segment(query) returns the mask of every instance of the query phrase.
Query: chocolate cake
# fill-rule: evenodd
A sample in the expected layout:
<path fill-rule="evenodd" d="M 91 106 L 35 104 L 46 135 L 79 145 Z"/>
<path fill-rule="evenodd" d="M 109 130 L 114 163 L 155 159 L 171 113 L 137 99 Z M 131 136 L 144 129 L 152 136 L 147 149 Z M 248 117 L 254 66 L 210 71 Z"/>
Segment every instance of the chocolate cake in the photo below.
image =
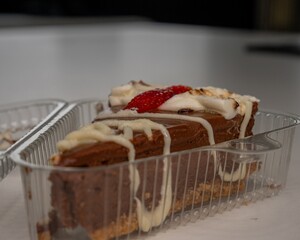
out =
<path fill-rule="evenodd" d="M 208 150 L 199 151 L 198 148 L 252 135 L 252 128 L 259 101 L 254 97 L 235 94 L 223 89 L 210 87 L 204 88 L 192 88 L 184 86 L 160 87 L 148 85 L 142 82 L 131 82 L 124 86 L 113 89 L 110 99 L 111 112 L 101 114 L 90 124 L 69 134 L 57 144 L 59 152 L 50 159 L 54 166 L 79 168 L 75 172 L 52 172 L 49 178 L 52 184 L 51 197 L 53 210 L 51 214 L 52 221 L 48 227 L 39 228 L 40 239 L 46 236 L 50 237 L 60 227 L 73 229 L 82 227 L 91 239 L 97 240 L 111 239 L 135 232 L 147 232 L 160 225 L 167 219 L 178 213 L 199 207 L 216 199 L 243 191 L 247 177 L 259 168 L 259 164 L 254 161 L 246 164 L 234 162 L 234 155 Z M 153 156 L 157 158 L 143 160 Z M 179 151 L 182 154 L 171 154 Z"/>

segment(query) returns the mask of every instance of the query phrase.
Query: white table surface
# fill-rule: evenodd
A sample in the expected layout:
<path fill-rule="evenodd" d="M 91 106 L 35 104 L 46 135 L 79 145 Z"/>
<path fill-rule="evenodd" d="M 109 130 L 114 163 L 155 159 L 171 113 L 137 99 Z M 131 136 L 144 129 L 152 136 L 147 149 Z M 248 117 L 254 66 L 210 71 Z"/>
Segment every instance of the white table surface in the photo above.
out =
<path fill-rule="evenodd" d="M 287 112 L 300 113 L 300 58 L 291 56 L 250 53 L 246 51 L 247 44 L 261 42 L 298 42 L 299 35 L 268 34 L 218 30 L 205 28 L 145 23 L 116 23 L 94 25 L 0 29 L 0 104 L 43 98 L 58 98 L 68 100 L 92 97 L 105 98 L 113 86 L 123 84 L 133 79 L 143 79 L 148 82 L 169 84 L 182 83 L 194 86 L 205 86 L 210 85 L 227 88 L 241 93 L 254 95 L 261 99 L 261 107 Z M 297 129 L 295 139 L 287 185 L 279 196 L 208 218 L 155 236 L 150 239 L 185 239 L 230 240 L 234 239 L 279 240 L 295 240 L 300 238 L 300 162 L 298 158 L 300 154 L 300 135 Z M 0 183 L 0 239 L 19 240 L 29 240 L 25 208 L 19 169 L 16 169 Z"/>

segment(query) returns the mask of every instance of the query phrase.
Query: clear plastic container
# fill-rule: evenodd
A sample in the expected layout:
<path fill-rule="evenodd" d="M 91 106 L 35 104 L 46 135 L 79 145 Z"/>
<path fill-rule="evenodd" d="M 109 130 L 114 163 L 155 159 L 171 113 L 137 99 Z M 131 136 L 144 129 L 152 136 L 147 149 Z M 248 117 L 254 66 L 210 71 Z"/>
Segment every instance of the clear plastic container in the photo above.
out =
<path fill-rule="evenodd" d="M 9 152 L 12 152 L 20 143 L 28 138 L 30 134 L 36 131 L 59 112 L 66 104 L 64 101 L 60 100 L 49 99 L 39 100 L 4 105 L 0 106 L 0 181 L 14 168 L 15 164 L 8 159 Z"/>
<path fill-rule="evenodd" d="M 278 194 L 286 183 L 295 126 L 299 124 L 299 117 L 280 113 L 262 112 L 257 113 L 254 131 L 255 135 L 244 139 L 239 139 L 212 146 L 155 157 L 117 164 L 111 166 L 90 168 L 74 168 L 54 167 L 49 164 L 49 159 L 56 151 L 56 142 L 64 137 L 68 133 L 90 122 L 96 115 L 95 109 L 97 101 L 91 100 L 71 104 L 56 116 L 48 125 L 43 127 L 33 136 L 14 151 L 11 156 L 14 161 L 20 165 L 24 187 L 24 192 L 27 206 L 30 235 L 32 240 L 43 239 L 139 239 L 150 236 L 165 229 L 172 228 L 210 216 Z"/>

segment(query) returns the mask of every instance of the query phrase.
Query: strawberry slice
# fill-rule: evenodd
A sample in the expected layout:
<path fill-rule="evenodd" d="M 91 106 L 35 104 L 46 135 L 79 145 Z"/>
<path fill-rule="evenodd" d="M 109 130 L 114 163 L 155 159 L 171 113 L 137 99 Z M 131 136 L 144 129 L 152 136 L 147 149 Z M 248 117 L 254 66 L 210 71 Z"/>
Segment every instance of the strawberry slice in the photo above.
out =
<path fill-rule="evenodd" d="M 154 110 L 156 109 L 166 101 L 172 97 L 177 94 L 183 93 L 190 90 L 191 88 L 186 86 L 180 85 L 175 85 L 177 86 L 172 86 L 164 89 L 160 89 L 150 90 L 142 93 L 134 97 L 127 105 L 124 109 L 130 109 L 135 110 L 140 113 L 149 111 Z"/>
<path fill-rule="evenodd" d="M 192 89 L 191 87 L 182 85 L 175 85 L 170 87 L 169 87 L 166 89 L 172 90 L 174 93 L 174 95 L 178 94 L 183 93 Z"/>

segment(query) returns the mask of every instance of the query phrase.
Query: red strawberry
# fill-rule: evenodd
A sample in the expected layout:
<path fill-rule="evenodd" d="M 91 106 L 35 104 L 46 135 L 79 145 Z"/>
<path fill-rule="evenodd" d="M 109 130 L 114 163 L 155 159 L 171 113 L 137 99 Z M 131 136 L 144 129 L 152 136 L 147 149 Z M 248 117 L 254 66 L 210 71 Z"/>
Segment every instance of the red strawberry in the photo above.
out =
<path fill-rule="evenodd" d="M 172 90 L 174 93 L 174 95 L 178 94 L 183 93 L 192 89 L 191 87 L 182 85 L 176 85 L 174 86 L 169 87 L 166 89 Z"/>
<path fill-rule="evenodd" d="M 185 92 L 191 89 L 190 87 L 182 86 L 183 85 L 179 85 L 177 86 L 173 86 L 163 89 L 157 89 L 144 92 L 134 97 L 128 104 L 124 109 L 133 109 L 140 113 L 150 111 L 156 109 L 166 101 L 175 95 L 181 93 Z"/>

